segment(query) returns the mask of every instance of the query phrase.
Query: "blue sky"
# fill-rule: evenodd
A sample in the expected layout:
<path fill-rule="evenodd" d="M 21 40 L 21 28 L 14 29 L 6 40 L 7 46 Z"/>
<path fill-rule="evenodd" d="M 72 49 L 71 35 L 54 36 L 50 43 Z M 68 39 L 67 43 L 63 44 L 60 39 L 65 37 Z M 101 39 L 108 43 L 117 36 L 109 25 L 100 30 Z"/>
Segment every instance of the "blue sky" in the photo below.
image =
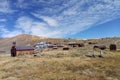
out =
<path fill-rule="evenodd" d="M 115 37 L 120 37 L 120 0 L 0 0 L 0 37 L 11 37 L 15 36 L 19 34 L 28 34 L 46 37 L 54 37 L 73 38 L 95 38 L 108 37 L 112 37 L 117 36 Z"/>

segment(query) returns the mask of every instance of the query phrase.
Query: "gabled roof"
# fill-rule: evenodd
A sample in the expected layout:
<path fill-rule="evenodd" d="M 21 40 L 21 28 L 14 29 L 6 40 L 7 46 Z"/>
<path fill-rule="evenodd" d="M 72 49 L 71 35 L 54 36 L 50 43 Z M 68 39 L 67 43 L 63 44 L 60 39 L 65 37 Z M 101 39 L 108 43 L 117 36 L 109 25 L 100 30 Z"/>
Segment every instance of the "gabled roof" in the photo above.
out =
<path fill-rule="evenodd" d="M 30 46 L 16 46 L 16 50 L 20 51 L 24 50 L 22 51 L 27 50 L 34 50 L 34 47 Z"/>

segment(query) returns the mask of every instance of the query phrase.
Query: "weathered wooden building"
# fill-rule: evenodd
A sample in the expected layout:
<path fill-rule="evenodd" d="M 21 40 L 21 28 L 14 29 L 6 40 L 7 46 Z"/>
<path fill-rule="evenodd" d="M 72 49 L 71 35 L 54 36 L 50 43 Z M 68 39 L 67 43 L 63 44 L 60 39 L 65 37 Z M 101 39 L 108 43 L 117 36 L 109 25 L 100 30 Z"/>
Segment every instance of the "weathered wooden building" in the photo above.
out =
<path fill-rule="evenodd" d="M 34 48 L 31 46 L 16 46 L 16 56 L 27 54 L 34 54 Z"/>
<path fill-rule="evenodd" d="M 13 57 L 21 55 L 30 54 L 34 54 L 34 47 L 30 46 L 16 46 L 16 43 L 14 42 L 13 41 L 13 45 L 11 49 L 11 56 Z"/>
<path fill-rule="evenodd" d="M 28 54 L 34 54 L 34 48 L 31 46 L 14 46 L 16 47 L 12 47 L 11 50 L 11 56 L 15 57 L 16 56 Z"/>

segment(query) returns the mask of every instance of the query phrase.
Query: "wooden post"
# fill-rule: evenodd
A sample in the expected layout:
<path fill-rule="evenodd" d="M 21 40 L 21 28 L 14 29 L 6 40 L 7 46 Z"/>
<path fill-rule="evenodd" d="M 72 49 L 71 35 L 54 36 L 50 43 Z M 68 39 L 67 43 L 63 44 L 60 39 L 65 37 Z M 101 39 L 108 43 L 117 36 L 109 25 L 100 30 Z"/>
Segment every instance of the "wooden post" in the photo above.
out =
<path fill-rule="evenodd" d="M 101 49 L 100 54 L 102 57 L 103 52 Z"/>
<path fill-rule="evenodd" d="M 103 58 L 102 53 L 103 55 L 103 51 L 101 49 L 99 57 Z"/>

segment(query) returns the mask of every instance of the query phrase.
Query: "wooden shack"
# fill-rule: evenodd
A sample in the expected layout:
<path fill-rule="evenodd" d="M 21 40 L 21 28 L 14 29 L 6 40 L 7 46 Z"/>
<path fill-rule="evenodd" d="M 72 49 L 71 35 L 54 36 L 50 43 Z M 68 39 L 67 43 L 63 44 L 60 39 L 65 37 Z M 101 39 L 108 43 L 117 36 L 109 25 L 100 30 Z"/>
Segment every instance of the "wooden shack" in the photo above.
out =
<path fill-rule="evenodd" d="M 116 44 L 110 44 L 109 49 L 110 47 L 110 51 L 116 51 L 117 49 L 117 48 Z"/>
<path fill-rule="evenodd" d="M 69 47 L 63 47 L 63 50 L 69 50 Z"/>

